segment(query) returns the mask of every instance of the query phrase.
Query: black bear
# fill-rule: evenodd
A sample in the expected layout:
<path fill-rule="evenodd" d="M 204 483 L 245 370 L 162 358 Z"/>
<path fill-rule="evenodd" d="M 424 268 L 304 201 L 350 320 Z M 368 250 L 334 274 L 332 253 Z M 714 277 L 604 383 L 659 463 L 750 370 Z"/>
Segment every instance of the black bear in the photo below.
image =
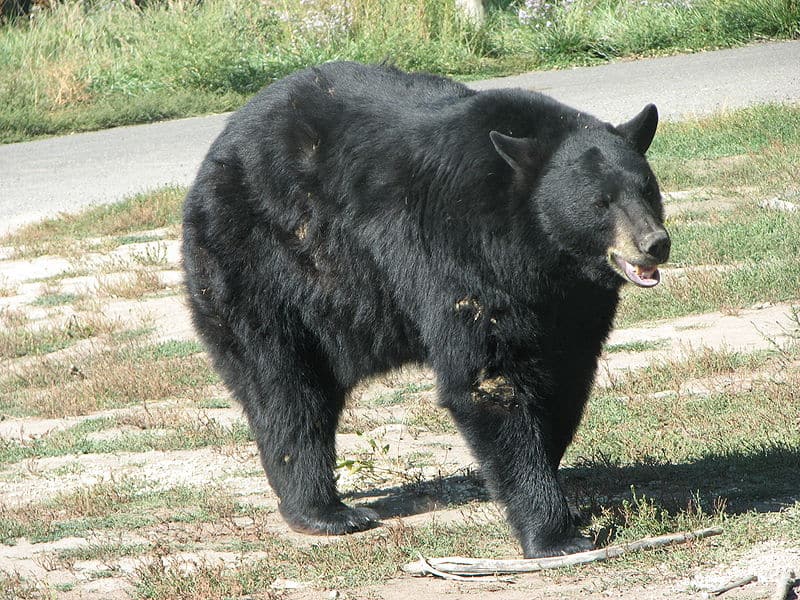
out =
<path fill-rule="evenodd" d="M 445 78 L 353 63 L 332 63 L 301 71 L 266 87 L 232 117 L 209 151 L 185 202 L 183 254 L 192 317 L 219 373 L 244 408 L 283 517 L 293 529 L 314 534 L 340 534 L 370 528 L 380 517 L 369 509 L 348 507 L 338 497 L 334 473 L 336 424 L 349 390 L 361 379 L 409 362 L 427 363 L 436 374 L 439 402 L 448 409 L 474 453 L 492 495 L 502 504 L 527 558 L 591 548 L 590 540 L 579 535 L 556 475 L 559 463 L 577 427 L 593 381 L 597 360 L 612 323 L 624 280 L 646 287 L 657 284 L 670 249 L 658 184 L 644 157 L 657 128 L 657 111 L 651 104 L 630 121 L 615 127 L 537 93 L 520 90 L 476 91 Z"/>

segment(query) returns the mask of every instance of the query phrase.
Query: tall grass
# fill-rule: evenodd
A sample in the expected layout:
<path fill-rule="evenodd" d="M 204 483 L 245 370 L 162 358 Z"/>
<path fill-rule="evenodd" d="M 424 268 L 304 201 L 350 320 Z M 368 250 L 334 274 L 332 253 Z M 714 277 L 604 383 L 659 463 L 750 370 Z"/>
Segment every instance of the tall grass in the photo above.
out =
<path fill-rule="evenodd" d="M 479 28 L 460 19 L 451 0 L 284 0 L 253 2 L 246 0 L 156 0 L 140 8 L 121 0 L 65 0 L 30 17 L 0 25 L 0 142 L 17 141 L 37 136 L 234 109 L 260 87 L 298 68 L 328 60 L 392 61 L 400 67 L 464 77 L 476 77 L 544 67 L 592 63 L 617 57 L 736 45 L 753 39 L 800 36 L 800 5 L 794 0 L 544 0 L 537 14 L 520 16 L 526 2 L 493 1 L 486 24 Z"/>

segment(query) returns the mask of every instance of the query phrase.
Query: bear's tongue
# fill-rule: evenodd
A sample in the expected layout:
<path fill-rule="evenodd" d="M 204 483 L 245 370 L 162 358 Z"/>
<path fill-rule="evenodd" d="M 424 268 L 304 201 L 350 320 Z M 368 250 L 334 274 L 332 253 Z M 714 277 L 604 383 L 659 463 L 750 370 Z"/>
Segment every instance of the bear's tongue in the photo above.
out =
<path fill-rule="evenodd" d="M 641 287 L 655 287 L 660 281 L 660 273 L 657 267 L 651 267 L 635 266 L 616 255 L 614 258 L 629 280 L 633 283 Z"/>

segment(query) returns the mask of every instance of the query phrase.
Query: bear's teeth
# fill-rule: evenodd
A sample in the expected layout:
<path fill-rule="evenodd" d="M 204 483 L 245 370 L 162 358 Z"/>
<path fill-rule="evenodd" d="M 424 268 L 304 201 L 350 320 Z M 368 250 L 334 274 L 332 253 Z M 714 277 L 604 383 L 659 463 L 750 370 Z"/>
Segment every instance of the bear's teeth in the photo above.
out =
<path fill-rule="evenodd" d="M 648 268 L 636 265 L 635 271 L 638 276 L 642 278 L 651 279 L 655 271 L 655 268 Z"/>

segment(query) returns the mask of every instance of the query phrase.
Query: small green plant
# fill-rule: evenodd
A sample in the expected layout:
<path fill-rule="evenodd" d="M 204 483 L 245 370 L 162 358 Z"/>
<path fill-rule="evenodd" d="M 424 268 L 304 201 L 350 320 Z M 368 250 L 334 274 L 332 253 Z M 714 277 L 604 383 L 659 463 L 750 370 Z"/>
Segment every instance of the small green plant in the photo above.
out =
<path fill-rule="evenodd" d="M 213 398 L 209 398 L 203 399 L 198 402 L 198 407 L 206 409 L 225 409 L 230 408 L 232 404 L 230 400 L 226 398 L 215 397 Z"/>
<path fill-rule="evenodd" d="M 346 471 L 351 475 L 362 474 L 368 474 L 373 477 L 380 468 L 376 462 L 383 458 L 386 458 L 390 449 L 390 444 L 383 444 L 372 438 L 368 438 L 367 442 L 369 446 L 369 450 L 363 454 L 360 458 L 340 460 L 336 465 L 336 469 Z"/>
<path fill-rule="evenodd" d="M 72 293 L 50 293 L 39 296 L 31 303 L 33 306 L 52 307 L 72 304 L 81 299 L 80 295 Z"/>
<path fill-rule="evenodd" d="M 663 349 L 668 345 L 668 340 L 637 340 L 632 342 L 613 344 L 609 344 L 604 347 L 606 353 L 614 353 L 629 352 L 633 353 L 653 351 Z"/>

